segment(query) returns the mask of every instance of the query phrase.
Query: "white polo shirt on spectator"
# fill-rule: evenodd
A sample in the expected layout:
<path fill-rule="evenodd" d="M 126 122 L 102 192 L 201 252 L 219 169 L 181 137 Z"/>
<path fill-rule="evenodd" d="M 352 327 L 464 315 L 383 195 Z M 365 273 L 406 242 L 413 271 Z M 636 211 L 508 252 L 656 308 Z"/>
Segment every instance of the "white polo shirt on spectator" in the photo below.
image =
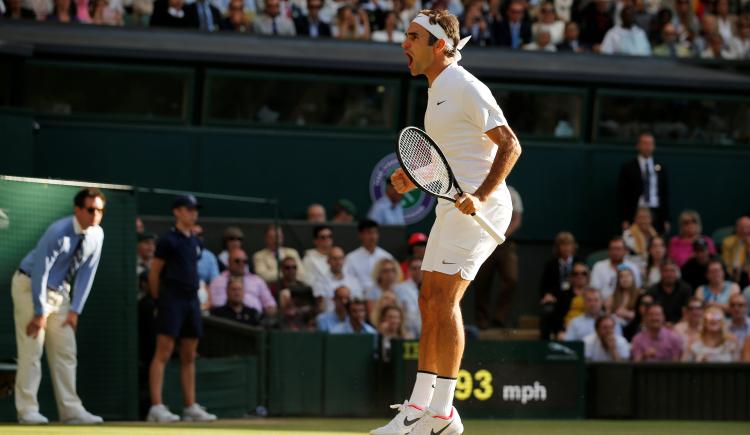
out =
<path fill-rule="evenodd" d="M 403 212 L 403 208 L 400 201 L 394 205 L 389 197 L 387 195 L 380 198 L 373 203 L 368 213 L 368 218 L 376 222 L 380 225 L 405 225 L 405 221 Z"/>
<path fill-rule="evenodd" d="M 398 300 L 402 305 L 404 313 L 404 323 L 407 330 L 417 337 L 421 336 L 421 315 L 418 302 L 419 294 L 419 290 L 413 280 L 409 279 L 395 286 L 394 291 Z"/>
<path fill-rule="evenodd" d="M 613 294 L 617 284 L 617 269 L 608 258 L 595 263 L 591 273 L 590 286 L 600 291 L 603 301 L 606 301 Z M 641 275 L 638 267 L 630 261 L 625 260 L 620 264 L 630 268 L 633 273 L 635 282 L 636 288 L 641 288 Z"/>
<path fill-rule="evenodd" d="M 361 289 L 365 292 L 374 285 L 372 274 L 375 264 L 382 259 L 393 259 L 392 255 L 380 247 L 376 247 L 371 254 L 365 247 L 360 247 L 349 253 L 345 258 L 344 275 L 353 278 L 358 282 Z"/>
<path fill-rule="evenodd" d="M 333 300 L 335 289 L 345 285 L 350 291 L 350 299 L 363 299 L 364 295 L 363 290 L 357 280 L 343 272 L 343 278 L 336 278 L 330 270 L 320 277 L 312 286 L 314 296 L 323 298 L 325 303 L 324 312 L 332 311 L 335 307 Z"/>
<path fill-rule="evenodd" d="M 651 54 L 651 47 L 645 32 L 634 24 L 628 29 L 620 26 L 616 26 L 607 31 L 601 45 L 601 54 L 607 54 L 635 55 L 648 56 Z"/>
<path fill-rule="evenodd" d="M 308 249 L 305 253 L 302 263 L 304 269 L 306 273 L 306 283 L 313 284 L 330 271 L 330 267 L 328 263 L 328 256 L 319 252 L 317 249 Z"/>
<path fill-rule="evenodd" d="M 598 362 L 608 362 L 613 361 L 612 357 L 604 348 L 601 341 L 595 332 L 583 338 L 585 357 L 587 361 Z M 616 351 L 621 361 L 630 359 L 630 345 L 626 339 L 619 335 L 615 335 Z"/>

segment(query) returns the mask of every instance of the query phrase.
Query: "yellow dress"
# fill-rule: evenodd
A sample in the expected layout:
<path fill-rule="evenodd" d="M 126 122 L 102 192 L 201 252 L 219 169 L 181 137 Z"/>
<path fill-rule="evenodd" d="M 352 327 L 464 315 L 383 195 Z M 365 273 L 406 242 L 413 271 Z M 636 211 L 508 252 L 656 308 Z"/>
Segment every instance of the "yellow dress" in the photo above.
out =
<path fill-rule="evenodd" d="M 572 319 L 580 315 L 584 314 L 585 309 L 584 304 L 584 300 L 582 295 L 575 295 L 571 301 L 570 307 L 564 319 L 564 324 L 567 329 L 567 326 Z"/>

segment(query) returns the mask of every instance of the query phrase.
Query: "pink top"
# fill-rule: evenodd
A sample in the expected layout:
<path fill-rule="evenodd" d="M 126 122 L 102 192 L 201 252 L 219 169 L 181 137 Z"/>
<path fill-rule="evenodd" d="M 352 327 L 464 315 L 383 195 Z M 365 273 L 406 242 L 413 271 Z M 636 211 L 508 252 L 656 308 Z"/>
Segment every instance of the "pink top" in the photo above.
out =
<path fill-rule="evenodd" d="M 692 241 L 684 239 L 679 236 L 673 236 L 670 241 L 668 251 L 669 257 L 673 259 L 680 268 L 687 262 L 693 253 Z M 717 252 L 712 239 L 704 235 L 700 237 L 707 243 L 709 253 L 714 256 Z"/>
<path fill-rule="evenodd" d="M 634 359 L 640 357 L 641 361 L 662 362 L 679 361 L 682 353 L 683 347 L 682 338 L 676 333 L 668 329 L 663 327 L 659 332 L 657 339 L 653 339 L 647 330 L 643 330 L 634 337 L 632 341 L 631 354 Z M 649 349 L 653 349 L 656 355 L 647 357 L 646 354 Z"/>
<path fill-rule="evenodd" d="M 262 313 L 264 307 L 276 307 L 276 303 L 266 283 L 259 277 L 247 272 L 244 276 L 244 283 L 245 293 L 243 303 L 250 308 L 253 308 Z M 211 298 L 211 303 L 212 307 L 220 307 L 225 305 L 227 300 L 227 286 L 229 279 L 229 271 L 225 271 L 211 281 L 209 290 Z"/>
<path fill-rule="evenodd" d="M 80 23 L 91 23 L 92 20 L 89 13 L 89 0 L 75 0 L 76 6 L 77 17 Z"/>

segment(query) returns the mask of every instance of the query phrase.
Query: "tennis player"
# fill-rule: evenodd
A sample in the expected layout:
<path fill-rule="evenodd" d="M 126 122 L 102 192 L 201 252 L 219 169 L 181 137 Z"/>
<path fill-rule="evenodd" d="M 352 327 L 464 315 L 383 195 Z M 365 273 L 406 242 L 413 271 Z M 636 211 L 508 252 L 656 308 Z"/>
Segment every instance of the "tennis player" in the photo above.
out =
<path fill-rule="evenodd" d="M 425 124 L 426 133 L 434 139 L 444 153 L 457 181 L 465 192 L 453 203 L 440 199 L 436 208 L 436 219 L 429 236 L 422 267 L 424 274 L 419 300 L 423 328 L 419 349 L 418 373 L 411 397 L 401 405 L 392 405 L 400 411 L 387 425 L 372 431 L 372 435 L 451 435 L 463 433 L 463 424 L 452 403 L 464 345 L 463 321 L 459 305 L 464 293 L 480 267 L 497 246 L 497 242 L 468 215 L 480 210 L 503 234 L 508 228 L 512 213 L 511 199 L 505 180 L 521 154 L 520 144 L 488 88 L 457 63 L 462 58 L 459 51 L 469 38 L 459 39 L 459 24 L 457 18 L 446 11 L 423 10 L 409 25 L 402 47 L 408 59 L 408 69 L 413 76 L 426 75 L 429 87 Z M 391 177 L 393 185 L 399 193 L 406 193 L 416 187 L 399 168 Z"/>

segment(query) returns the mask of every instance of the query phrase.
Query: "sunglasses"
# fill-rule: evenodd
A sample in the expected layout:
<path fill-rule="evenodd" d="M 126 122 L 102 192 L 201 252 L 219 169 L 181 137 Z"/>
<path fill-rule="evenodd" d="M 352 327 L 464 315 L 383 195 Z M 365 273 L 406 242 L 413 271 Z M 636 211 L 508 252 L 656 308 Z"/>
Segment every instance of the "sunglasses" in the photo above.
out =
<path fill-rule="evenodd" d="M 248 263 L 248 259 L 235 259 L 234 258 L 233 263 L 238 264 L 246 264 Z"/>
<path fill-rule="evenodd" d="M 295 265 L 285 265 L 281 267 L 283 268 L 281 269 L 286 270 L 296 270 L 297 268 L 297 266 Z"/>
<path fill-rule="evenodd" d="M 573 271 L 572 273 L 571 271 L 571 276 L 588 276 L 588 272 L 586 271 Z"/>
<path fill-rule="evenodd" d="M 89 208 L 85 208 L 85 209 L 88 213 L 93 215 L 96 212 L 103 214 L 104 210 L 104 208 L 103 208 L 87 207 Z"/>

